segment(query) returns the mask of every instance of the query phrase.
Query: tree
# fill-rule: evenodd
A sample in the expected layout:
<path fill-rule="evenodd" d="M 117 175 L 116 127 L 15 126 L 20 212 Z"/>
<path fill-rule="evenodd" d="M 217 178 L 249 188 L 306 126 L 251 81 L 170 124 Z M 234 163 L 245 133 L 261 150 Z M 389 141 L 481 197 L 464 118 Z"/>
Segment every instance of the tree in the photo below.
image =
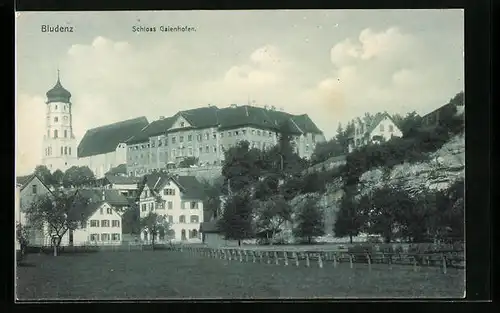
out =
<path fill-rule="evenodd" d="M 225 178 L 223 186 L 223 193 L 228 193 L 228 191 L 235 192 L 248 188 L 256 182 L 261 175 L 260 167 L 257 165 L 260 159 L 261 152 L 257 149 L 251 149 L 248 141 L 241 141 L 235 146 L 225 151 L 225 158 L 222 170 L 222 174 Z"/>
<path fill-rule="evenodd" d="M 47 229 L 49 235 L 53 239 L 52 243 L 54 247 L 54 255 L 56 255 L 61 243 L 62 238 L 67 231 L 75 230 L 79 226 L 83 225 L 88 217 L 85 213 L 85 209 L 88 204 L 88 200 L 80 196 L 78 192 L 73 192 L 57 191 L 50 195 L 46 195 L 36 198 L 31 205 L 26 208 L 26 215 L 30 225 L 39 229 Z"/>
<path fill-rule="evenodd" d="M 23 260 L 26 254 L 27 247 L 29 243 L 28 228 L 26 225 L 22 225 L 20 222 L 16 222 L 16 239 L 18 242 L 20 246 L 20 254 L 17 259 L 17 263 Z"/>
<path fill-rule="evenodd" d="M 271 174 L 265 177 L 260 181 L 256 183 L 255 190 L 255 198 L 262 201 L 266 201 L 267 200 L 271 197 L 279 192 L 279 176 Z"/>
<path fill-rule="evenodd" d="M 247 192 L 240 192 L 242 193 L 234 194 L 229 197 L 225 203 L 223 213 L 221 218 L 218 222 L 218 226 L 225 238 L 228 239 L 238 240 L 238 245 L 241 246 L 241 240 L 245 239 L 252 238 L 254 233 L 253 220 L 253 212 L 251 195 Z"/>
<path fill-rule="evenodd" d="M 359 208 L 363 206 L 356 203 L 353 197 L 351 192 L 346 192 L 341 199 L 338 213 L 334 225 L 334 229 L 335 237 L 340 238 L 347 236 L 349 236 L 350 242 L 352 244 L 354 236 L 358 235 L 361 229 L 364 224 L 365 219 Z"/>
<path fill-rule="evenodd" d="M 212 183 L 205 181 L 203 182 L 205 194 L 206 194 L 203 205 L 204 211 L 204 218 L 208 218 L 210 216 L 214 218 L 218 218 L 221 214 L 221 200 L 223 184 L 223 179 L 217 179 Z M 206 221 L 210 219 L 205 219 Z"/>
<path fill-rule="evenodd" d="M 60 170 L 58 169 L 52 173 L 52 182 L 55 187 L 58 187 L 62 185 L 63 183 L 64 173 Z"/>
<path fill-rule="evenodd" d="M 261 201 L 258 209 L 257 216 L 257 225 L 258 233 L 265 234 L 267 240 L 274 238 L 275 234 L 281 230 L 281 226 L 286 222 L 291 220 L 292 209 L 286 200 L 280 195 L 276 195 L 265 201 Z"/>
<path fill-rule="evenodd" d="M 451 184 L 449 188 L 444 192 L 448 200 L 444 212 L 443 221 L 445 226 L 449 228 L 450 231 L 449 236 L 453 239 L 461 241 L 464 237 L 464 227 L 465 215 L 464 208 L 465 204 L 464 202 L 465 186 L 464 179 L 460 178 Z"/>
<path fill-rule="evenodd" d="M 164 216 L 153 212 L 149 212 L 145 217 L 141 218 L 140 223 L 142 229 L 148 232 L 148 233 L 151 236 L 152 248 L 154 251 L 155 247 L 156 236 L 162 237 L 161 235 L 166 236 L 164 235 L 169 234 L 170 226 L 168 222 Z"/>
<path fill-rule="evenodd" d="M 128 208 L 123 214 L 122 219 L 122 232 L 126 234 L 140 234 L 141 227 L 140 220 L 140 213 L 138 204 L 135 203 Z"/>
<path fill-rule="evenodd" d="M 323 162 L 327 160 L 332 157 L 343 155 L 345 153 L 344 148 L 335 137 L 329 140 L 329 141 L 317 143 L 311 158 L 312 163 L 315 164 Z M 341 140 L 345 140 L 342 137 Z"/>
<path fill-rule="evenodd" d="M 79 167 L 77 166 L 72 166 L 64 172 L 63 181 L 62 179 L 64 188 L 75 187 L 79 187 L 91 185 L 95 182 L 95 177 L 93 172 L 86 166 Z"/>
<path fill-rule="evenodd" d="M 191 156 L 192 157 L 187 157 L 180 161 L 179 166 L 179 168 L 188 168 L 194 165 L 197 165 L 199 161 L 199 158 Z"/>
<path fill-rule="evenodd" d="M 313 237 L 320 236 L 324 234 L 324 221 L 323 214 L 317 203 L 317 199 L 309 198 L 296 215 L 295 220 L 296 224 L 293 230 L 296 237 L 302 238 L 306 239 L 307 243 L 311 245 Z"/>
<path fill-rule="evenodd" d="M 38 177 L 39 177 L 42 182 L 46 185 L 48 186 L 52 186 L 53 184 L 53 178 L 51 173 L 49 169 L 44 165 L 39 165 L 35 167 L 34 174 Z"/>

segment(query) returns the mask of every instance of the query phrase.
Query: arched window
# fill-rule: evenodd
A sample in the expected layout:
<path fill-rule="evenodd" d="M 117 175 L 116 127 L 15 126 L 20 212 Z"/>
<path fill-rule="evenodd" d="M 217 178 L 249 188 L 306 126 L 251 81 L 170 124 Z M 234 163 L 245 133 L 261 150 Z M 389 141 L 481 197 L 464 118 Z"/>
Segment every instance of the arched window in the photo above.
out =
<path fill-rule="evenodd" d="M 54 138 L 58 138 L 58 130 L 54 130 Z"/>
<path fill-rule="evenodd" d="M 64 155 L 68 155 L 67 154 L 68 150 L 67 152 L 67 147 L 64 147 Z"/>
<path fill-rule="evenodd" d="M 179 223 L 185 223 L 185 217 L 186 216 L 183 215 L 179 216 Z"/>
<path fill-rule="evenodd" d="M 181 232 L 181 240 L 186 240 L 186 233 L 185 229 L 182 229 Z"/>
<path fill-rule="evenodd" d="M 198 231 L 195 229 L 193 229 L 192 232 L 192 237 L 190 238 L 197 238 L 198 236 Z"/>
<path fill-rule="evenodd" d="M 63 155 L 63 147 L 61 147 L 61 155 Z"/>
<path fill-rule="evenodd" d="M 64 130 L 64 138 L 67 138 L 67 130 Z"/>

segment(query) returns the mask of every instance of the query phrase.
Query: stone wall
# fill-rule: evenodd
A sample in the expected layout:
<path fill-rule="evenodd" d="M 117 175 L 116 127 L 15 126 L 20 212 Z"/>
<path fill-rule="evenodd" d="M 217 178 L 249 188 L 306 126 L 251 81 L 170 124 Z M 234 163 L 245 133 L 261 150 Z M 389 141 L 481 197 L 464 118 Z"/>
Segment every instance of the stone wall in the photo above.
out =
<path fill-rule="evenodd" d="M 170 173 L 179 175 L 180 176 L 192 176 L 196 177 L 199 181 L 209 181 L 211 184 L 216 179 L 221 176 L 222 166 L 201 166 L 203 167 L 183 168 L 178 168 L 169 170 Z"/>

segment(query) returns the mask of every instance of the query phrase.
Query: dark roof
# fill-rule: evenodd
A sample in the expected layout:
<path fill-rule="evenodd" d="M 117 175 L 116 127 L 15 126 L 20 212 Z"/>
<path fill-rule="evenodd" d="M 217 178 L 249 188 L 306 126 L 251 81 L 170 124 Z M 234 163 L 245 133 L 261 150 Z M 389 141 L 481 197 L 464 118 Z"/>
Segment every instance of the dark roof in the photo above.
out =
<path fill-rule="evenodd" d="M 35 177 L 39 179 L 43 186 L 50 192 L 51 192 L 50 188 L 44 183 L 42 179 L 35 174 L 33 174 L 29 175 L 16 177 L 16 183 L 21 185 L 20 190 L 23 190 Z"/>
<path fill-rule="evenodd" d="M 151 191 L 157 192 L 163 188 L 167 182 L 172 181 L 179 186 L 182 193 L 182 197 L 188 199 L 204 199 L 205 197 L 204 185 L 197 180 L 194 176 L 180 176 L 172 175 L 167 172 L 155 172 L 144 176 L 143 181 L 140 187 L 140 191 L 141 193 L 145 183 Z"/>
<path fill-rule="evenodd" d="M 71 93 L 62 86 L 58 74 L 58 78 L 55 86 L 46 93 L 47 99 L 47 103 L 55 102 L 59 102 L 68 103 L 70 102 L 71 94 Z"/>
<path fill-rule="evenodd" d="M 129 200 L 124 196 L 117 190 L 109 189 L 104 189 L 105 195 L 105 202 L 109 203 L 112 206 L 129 206 L 130 204 Z M 83 198 L 88 199 L 92 203 L 103 202 L 102 193 L 103 189 L 79 189 L 78 192 Z"/>
<path fill-rule="evenodd" d="M 124 143 L 135 134 L 148 125 L 148 120 L 144 117 L 139 117 L 95 128 L 87 131 L 81 141 L 78 147 L 78 157 L 85 157 L 107 153 L 115 151 L 119 143 Z"/>
<path fill-rule="evenodd" d="M 120 176 L 121 175 L 106 174 L 105 177 L 111 184 L 136 184 L 140 183 L 141 179 L 140 177 Z"/>
<path fill-rule="evenodd" d="M 149 138 L 166 133 L 180 116 L 184 117 L 191 125 L 194 129 L 202 129 L 212 127 L 219 127 L 223 129 L 228 129 L 246 126 L 254 126 L 260 128 L 278 131 L 283 123 L 286 123 L 290 131 L 295 134 L 308 133 L 322 133 L 307 114 L 298 115 L 294 115 L 284 112 L 246 105 L 230 107 L 220 109 L 215 106 L 204 107 L 181 111 L 173 116 L 155 121 L 150 124 L 127 141 L 127 144 L 134 144 L 149 141 Z"/>
<path fill-rule="evenodd" d="M 200 225 L 200 232 L 205 233 L 218 233 L 220 232 L 219 228 L 217 224 L 217 220 L 213 220 L 213 221 L 206 222 L 202 222 Z"/>
<path fill-rule="evenodd" d="M 111 169 L 106 173 L 108 174 L 126 174 L 127 172 L 127 168 L 126 164 L 121 164 Z"/>
<path fill-rule="evenodd" d="M 125 142 L 128 144 L 134 144 L 149 141 L 149 138 L 163 134 L 173 125 L 176 120 L 177 116 L 173 116 L 151 122 L 151 123 L 135 133 L 134 133 L 132 137 Z"/>

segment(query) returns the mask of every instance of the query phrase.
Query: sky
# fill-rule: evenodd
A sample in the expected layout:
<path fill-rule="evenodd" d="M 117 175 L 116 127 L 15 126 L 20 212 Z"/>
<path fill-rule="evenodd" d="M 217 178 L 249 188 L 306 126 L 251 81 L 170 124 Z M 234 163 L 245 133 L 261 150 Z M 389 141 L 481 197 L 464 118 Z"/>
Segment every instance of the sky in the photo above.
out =
<path fill-rule="evenodd" d="M 88 129 L 145 115 L 150 122 L 162 116 L 171 116 L 180 110 L 215 105 L 221 108 L 234 104 L 270 105 L 293 114 L 308 114 L 328 139 L 335 134 L 339 123 L 345 124 L 350 120 L 367 112 L 372 113 L 383 112 L 405 114 L 412 111 L 425 114 L 442 105 L 464 88 L 464 10 L 274 10 L 268 11 L 59 12 L 18 12 L 16 20 L 16 175 L 29 174 L 41 161 L 43 149 L 42 142 L 45 131 L 45 93 L 55 85 L 59 68 L 62 85 L 72 93 L 74 132 L 78 142 Z M 73 27 L 73 32 L 59 33 L 41 32 L 42 25 Z M 160 26 L 183 26 L 195 28 L 193 32 L 161 32 Z M 155 27 L 157 32 L 133 32 L 134 26 Z"/>

